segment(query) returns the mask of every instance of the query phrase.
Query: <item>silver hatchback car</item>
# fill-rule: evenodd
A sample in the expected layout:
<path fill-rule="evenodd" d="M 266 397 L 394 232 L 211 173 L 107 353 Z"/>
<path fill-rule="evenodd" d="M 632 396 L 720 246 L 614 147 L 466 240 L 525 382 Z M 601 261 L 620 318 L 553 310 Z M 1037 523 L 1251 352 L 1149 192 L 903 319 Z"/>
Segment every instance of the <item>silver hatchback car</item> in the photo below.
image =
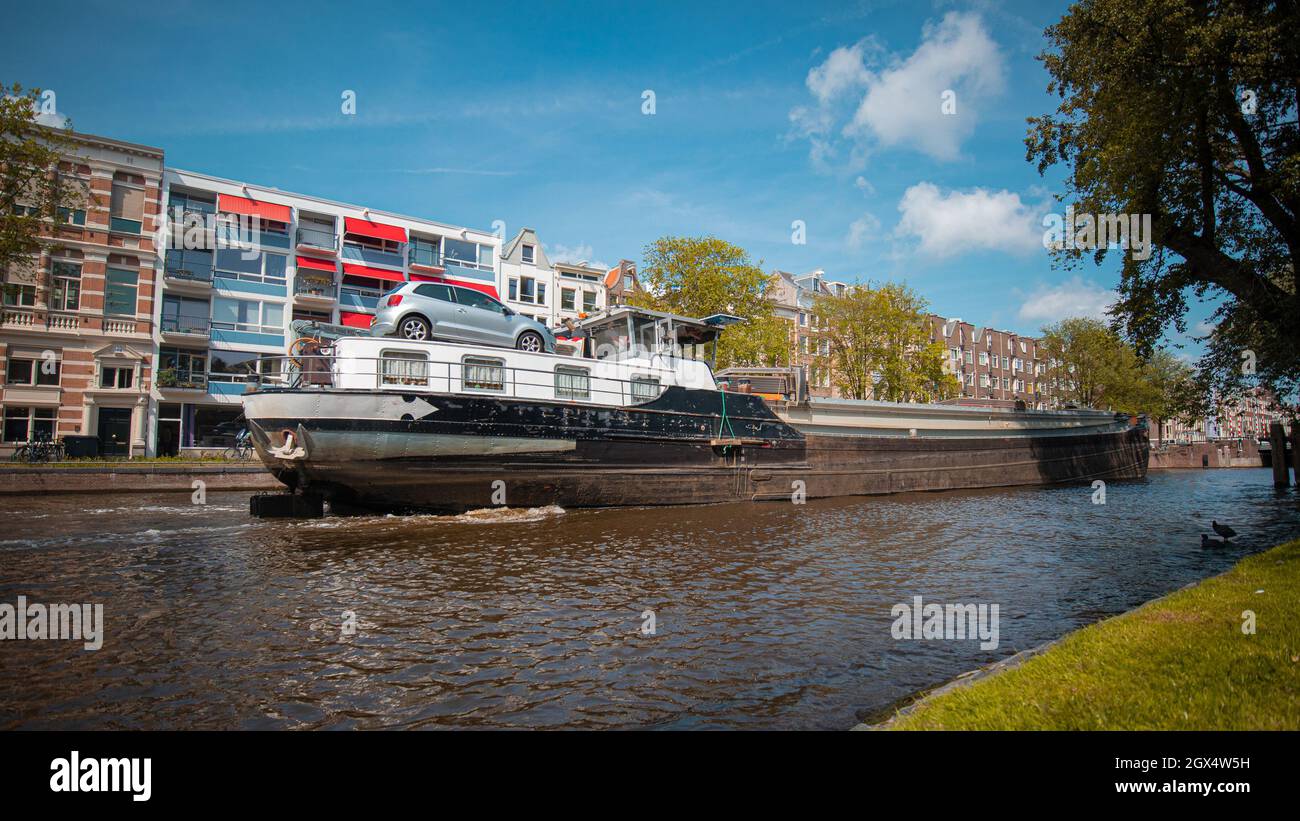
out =
<path fill-rule="evenodd" d="M 442 283 L 407 282 L 381 297 L 369 330 L 372 336 L 395 335 L 405 339 L 421 341 L 438 339 L 447 341 L 507 347 L 533 352 L 554 352 L 554 334 L 542 324 L 519 314 L 490 296 L 474 289 Z"/>

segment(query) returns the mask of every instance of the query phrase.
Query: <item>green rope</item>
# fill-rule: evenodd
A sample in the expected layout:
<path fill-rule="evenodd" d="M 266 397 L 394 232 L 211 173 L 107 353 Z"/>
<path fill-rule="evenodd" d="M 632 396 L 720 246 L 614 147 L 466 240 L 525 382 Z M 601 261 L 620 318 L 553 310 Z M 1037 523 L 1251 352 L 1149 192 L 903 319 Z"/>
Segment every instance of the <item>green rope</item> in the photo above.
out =
<path fill-rule="evenodd" d="M 722 438 L 723 423 L 725 423 L 726 427 L 732 438 L 736 438 L 735 432 L 727 415 L 725 395 L 727 391 L 719 389 L 721 397 L 721 415 L 719 421 L 718 433 L 716 438 Z"/>

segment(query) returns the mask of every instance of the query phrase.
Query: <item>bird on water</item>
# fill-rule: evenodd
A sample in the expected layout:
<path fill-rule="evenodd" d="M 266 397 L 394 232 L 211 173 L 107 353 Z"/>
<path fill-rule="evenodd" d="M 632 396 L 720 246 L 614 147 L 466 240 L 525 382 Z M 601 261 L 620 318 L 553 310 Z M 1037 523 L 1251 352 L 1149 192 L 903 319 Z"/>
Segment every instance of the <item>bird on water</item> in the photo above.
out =
<path fill-rule="evenodd" d="M 1215 519 L 1212 523 L 1212 527 L 1215 532 L 1226 540 L 1237 535 L 1237 532 L 1229 526 L 1219 524 Z"/>
<path fill-rule="evenodd" d="M 1224 547 L 1227 543 L 1223 540 L 1209 538 L 1206 534 L 1201 534 L 1201 544 L 1202 548 L 1217 547 Z"/>

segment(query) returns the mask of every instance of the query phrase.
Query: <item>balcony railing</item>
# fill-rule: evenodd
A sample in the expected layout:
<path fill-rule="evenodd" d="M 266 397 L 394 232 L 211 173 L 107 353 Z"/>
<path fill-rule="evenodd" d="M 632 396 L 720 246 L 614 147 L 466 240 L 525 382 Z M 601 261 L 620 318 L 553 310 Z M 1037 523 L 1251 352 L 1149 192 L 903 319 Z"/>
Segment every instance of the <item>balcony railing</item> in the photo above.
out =
<path fill-rule="evenodd" d="M 195 390 L 206 390 L 208 382 L 206 374 L 182 370 L 163 369 L 158 371 L 157 383 L 159 388 L 166 389 Z"/>
<path fill-rule="evenodd" d="M 205 319 L 189 318 L 162 318 L 161 323 L 161 329 L 163 333 L 183 334 L 209 336 L 210 331 L 210 321 Z"/>
<path fill-rule="evenodd" d="M 213 268 L 201 269 L 179 268 L 168 267 L 165 271 L 165 277 L 171 279 L 198 282 L 211 283 L 213 276 Z"/>
<path fill-rule="evenodd" d="M 300 275 L 295 278 L 294 292 L 298 295 L 318 297 L 332 299 L 336 297 L 336 284 L 332 278 L 313 278 Z"/>
<path fill-rule="evenodd" d="M 410 265 L 417 265 L 434 268 L 442 268 L 441 254 L 437 248 L 411 246 L 408 250 L 408 260 Z"/>
<path fill-rule="evenodd" d="M 338 251 L 338 237 L 335 232 L 312 228 L 298 227 L 296 234 L 296 245 L 301 246 L 306 246 L 334 251 Z"/>
<path fill-rule="evenodd" d="M 344 242 L 341 255 L 343 259 L 401 269 L 404 263 L 404 254 L 400 252 L 389 252 Z"/>
<path fill-rule="evenodd" d="M 379 290 L 344 285 L 339 288 L 339 303 L 346 307 L 356 308 L 374 311 L 383 292 Z"/>

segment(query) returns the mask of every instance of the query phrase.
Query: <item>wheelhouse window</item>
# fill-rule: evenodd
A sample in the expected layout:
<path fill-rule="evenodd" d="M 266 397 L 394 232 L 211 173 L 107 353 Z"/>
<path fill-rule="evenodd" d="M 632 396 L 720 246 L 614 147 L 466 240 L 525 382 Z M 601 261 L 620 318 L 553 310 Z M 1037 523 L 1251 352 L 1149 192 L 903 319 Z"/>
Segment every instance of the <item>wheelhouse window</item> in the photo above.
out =
<path fill-rule="evenodd" d="M 429 362 L 426 354 L 415 352 L 386 350 L 381 353 L 381 381 L 382 385 L 429 386 Z"/>
<path fill-rule="evenodd" d="M 631 381 L 631 395 L 634 402 L 650 401 L 658 397 L 661 391 L 660 382 L 657 377 L 641 376 L 634 376 Z"/>
<path fill-rule="evenodd" d="M 562 365 L 555 368 L 555 394 L 558 399 L 590 399 L 590 369 Z"/>
<path fill-rule="evenodd" d="M 466 389 L 488 391 L 505 391 L 505 363 L 503 359 L 496 358 L 465 356 L 462 361 L 463 384 Z"/>

